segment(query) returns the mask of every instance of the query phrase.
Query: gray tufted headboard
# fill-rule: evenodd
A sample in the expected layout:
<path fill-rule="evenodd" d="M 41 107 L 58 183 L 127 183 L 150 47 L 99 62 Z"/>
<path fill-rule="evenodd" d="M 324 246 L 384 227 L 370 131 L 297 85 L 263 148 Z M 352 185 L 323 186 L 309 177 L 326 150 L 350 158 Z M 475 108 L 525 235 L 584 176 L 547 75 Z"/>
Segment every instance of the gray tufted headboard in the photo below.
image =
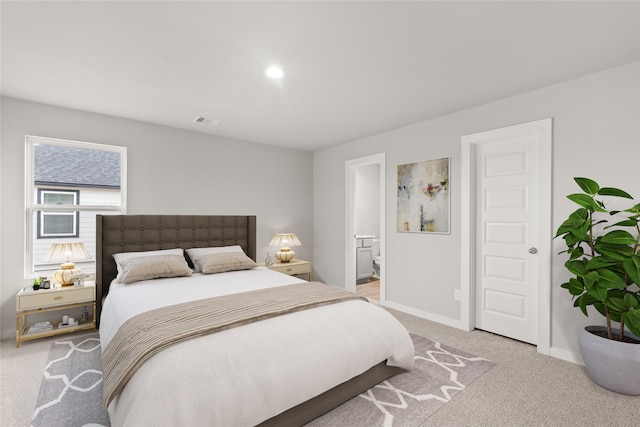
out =
<path fill-rule="evenodd" d="M 209 247 L 240 245 L 249 257 L 256 260 L 256 216 L 204 215 L 96 215 L 96 276 L 97 318 L 99 322 L 103 298 L 108 294 L 110 282 L 117 276 L 117 270 L 113 254 L 123 252 L 150 251 L 163 249 Z"/>

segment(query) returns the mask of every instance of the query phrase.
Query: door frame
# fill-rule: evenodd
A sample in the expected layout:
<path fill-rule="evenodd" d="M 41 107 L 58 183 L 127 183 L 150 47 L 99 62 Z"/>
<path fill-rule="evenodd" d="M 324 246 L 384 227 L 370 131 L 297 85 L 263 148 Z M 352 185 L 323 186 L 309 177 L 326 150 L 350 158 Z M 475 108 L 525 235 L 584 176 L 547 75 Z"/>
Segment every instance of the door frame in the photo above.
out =
<path fill-rule="evenodd" d="M 379 210 L 380 222 L 380 257 L 381 261 L 380 282 L 380 305 L 386 301 L 386 196 L 385 188 L 386 184 L 386 155 L 384 152 L 368 156 L 345 161 L 345 290 L 356 293 L 356 243 L 354 237 L 354 221 L 355 173 L 358 168 L 375 164 L 379 164 L 380 174 L 379 180 L 380 202 Z"/>
<path fill-rule="evenodd" d="M 540 194 L 548 197 L 541 197 L 538 209 L 539 217 L 538 252 L 539 258 L 538 317 L 538 330 L 537 351 L 549 356 L 551 335 L 550 327 L 551 321 L 551 260 L 553 232 L 551 227 L 552 175 L 552 117 L 535 121 L 463 136 L 461 150 L 461 326 L 469 332 L 475 328 L 475 261 L 476 244 L 475 201 L 476 193 L 474 185 L 476 172 L 475 164 L 476 158 L 476 147 L 481 144 L 496 142 L 524 135 L 538 135 L 540 146 L 539 161 L 541 165 L 539 179 Z"/>

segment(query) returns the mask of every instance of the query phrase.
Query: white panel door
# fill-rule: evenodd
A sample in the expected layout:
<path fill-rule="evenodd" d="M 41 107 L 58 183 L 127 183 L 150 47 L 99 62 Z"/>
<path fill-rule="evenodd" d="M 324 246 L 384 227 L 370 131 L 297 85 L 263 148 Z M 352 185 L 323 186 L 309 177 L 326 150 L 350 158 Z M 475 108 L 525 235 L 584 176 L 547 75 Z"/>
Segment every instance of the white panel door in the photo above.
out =
<path fill-rule="evenodd" d="M 476 257 L 475 261 L 476 271 L 476 327 L 488 331 L 537 345 L 538 330 L 538 258 L 537 254 L 539 214 L 538 208 L 539 188 L 539 149 L 536 135 L 524 135 L 477 145 L 476 152 L 476 225 Z"/>

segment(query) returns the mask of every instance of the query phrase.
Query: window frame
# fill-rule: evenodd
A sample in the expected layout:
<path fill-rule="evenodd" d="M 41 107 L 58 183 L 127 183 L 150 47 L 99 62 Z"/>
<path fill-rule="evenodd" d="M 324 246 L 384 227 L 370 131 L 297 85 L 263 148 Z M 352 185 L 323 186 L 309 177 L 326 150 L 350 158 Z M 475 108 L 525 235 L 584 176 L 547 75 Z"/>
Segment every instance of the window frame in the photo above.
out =
<path fill-rule="evenodd" d="M 44 271 L 36 271 L 34 263 L 34 240 L 39 237 L 34 236 L 34 224 L 37 235 L 40 231 L 40 212 L 55 213 L 55 212 L 76 213 L 76 228 L 79 236 L 79 217 L 81 211 L 87 211 L 118 214 L 126 214 L 127 210 L 127 147 L 45 137 L 30 135 L 25 135 L 25 215 L 24 219 L 25 239 L 25 259 L 24 270 L 25 278 L 30 278 L 40 274 Z M 74 148 L 115 152 L 120 154 L 120 206 L 106 205 L 82 205 L 78 194 L 77 199 L 78 205 L 46 205 L 34 200 L 34 194 L 38 189 L 34 181 L 35 175 L 35 148 L 36 144 L 43 144 Z M 59 239 L 72 239 L 78 236 L 52 236 Z M 95 264 L 91 271 L 95 272 Z"/>
<path fill-rule="evenodd" d="M 79 211 L 67 212 L 55 212 L 40 210 L 39 209 L 37 217 L 37 230 L 36 239 L 69 238 L 79 238 L 79 227 L 80 213 Z M 65 234 L 61 233 L 53 234 L 55 233 L 46 234 L 44 230 L 45 224 L 45 218 L 49 215 L 68 215 L 73 217 L 73 232 Z M 74 194 L 74 206 L 80 204 L 80 190 L 72 190 L 48 188 L 37 188 L 38 196 L 38 204 L 41 204 L 45 194 L 51 193 Z"/>

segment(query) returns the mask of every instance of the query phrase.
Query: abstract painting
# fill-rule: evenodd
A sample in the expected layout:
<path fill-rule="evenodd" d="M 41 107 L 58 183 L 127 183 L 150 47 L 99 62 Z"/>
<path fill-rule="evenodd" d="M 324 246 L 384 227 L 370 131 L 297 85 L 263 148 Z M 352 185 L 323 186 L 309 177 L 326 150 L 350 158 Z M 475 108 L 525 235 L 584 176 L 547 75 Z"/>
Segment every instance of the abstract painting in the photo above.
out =
<path fill-rule="evenodd" d="M 450 157 L 413 163 L 397 166 L 397 232 L 410 232 L 450 234 L 450 204 L 449 185 Z"/>

